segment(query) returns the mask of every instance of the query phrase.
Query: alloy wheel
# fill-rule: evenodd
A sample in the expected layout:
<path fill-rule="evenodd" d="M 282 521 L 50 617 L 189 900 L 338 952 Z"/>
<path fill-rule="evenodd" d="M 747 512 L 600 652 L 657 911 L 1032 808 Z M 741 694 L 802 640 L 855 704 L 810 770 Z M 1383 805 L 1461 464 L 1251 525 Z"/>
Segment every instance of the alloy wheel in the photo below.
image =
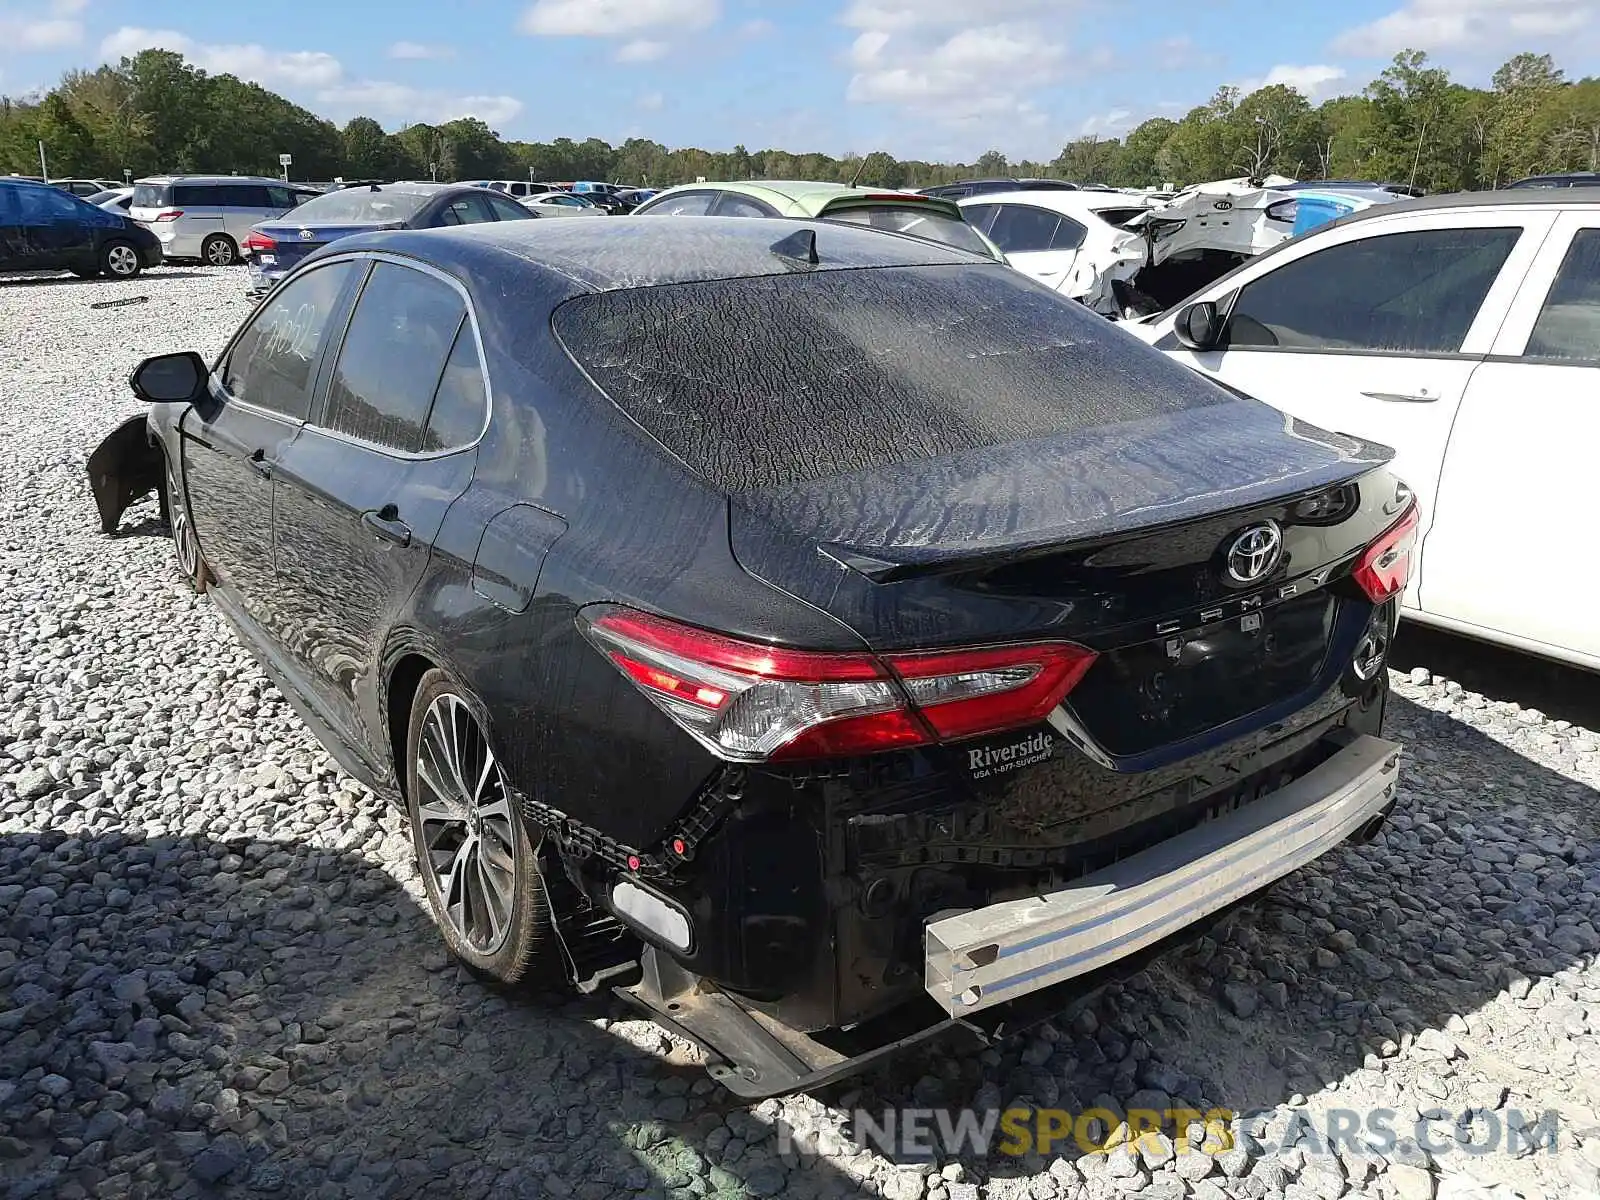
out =
<path fill-rule="evenodd" d="M 169 521 L 180 570 L 191 581 L 199 578 L 200 554 L 197 536 L 190 521 L 183 495 L 170 468 L 167 473 Z"/>
<path fill-rule="evenodd" d="M 511 924 L 519 868 L 507 780 L 476 721 L 460 697 L 448 692 L 437 697 L 425 713 L 417 754 L 417 807 L 423 868 L 430 873 L 444 915 L 460 938 L 478 953 L 494 954 L 505 941 Z"/>
<path fill-rule="evenodd" d="M 206 256 L 209 263 L 214 266 L 223 267 L 231 265 L 234 261 L 235 256 L 232 244 L 224 239 L 218 238 L 213 240 L 206 246 Z"/>
<path fill-rule="evenodd" d="M 139 264 L 137 255 L 133 248 L 125 245 L 116 245 L 109 248 L 106 255 L 106 266 L 113 275 L 120 277 L 129 277 L 137 272 Z"/>

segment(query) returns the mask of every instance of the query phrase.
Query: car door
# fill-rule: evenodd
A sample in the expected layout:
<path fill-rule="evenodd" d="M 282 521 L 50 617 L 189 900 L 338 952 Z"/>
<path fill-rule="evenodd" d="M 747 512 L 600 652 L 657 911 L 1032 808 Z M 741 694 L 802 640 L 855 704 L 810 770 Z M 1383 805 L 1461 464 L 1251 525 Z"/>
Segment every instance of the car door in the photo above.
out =
<path fill-rule="evenodd" d="M 477 443 L 487 422 L 488 401 L 475 325 L 461 284 L 426 267 L 384 259 L 374 262 L 340 344 L 330 352 L 323 399 L 313 419 L 287 449 L 274 474 L 274 556 L 284 610 L 292 615 L 291 646 L 308 670 L 316 698 L 330 719 L 362 744 L 379 745 L 384 731 L 369 729 L 367 715 L 377 711 L 375 684 L 385 634 L 399 619 L 425 567 L 433 541 L 450 503 L 470 485 Z"/>
<path fill-rule="evenodd" d="M 174 247 L 175 253 L 199 256 L 206 237 L 225 231 L 226 202 L 232 185 L 191 183 L 173 185 L 174 206 L 182 213 L 177 219 L 180 226 L 181 240 Z"/>
<path fill-rule="evenodd" d="M 17 271 L 30 269 L 31 256 L 33 252 L 31 243 L 24 235 L 20 194 L 22 188 L 0 182 L 0 270 Z"/>
<path fill-rule="evenodd" d="M 1567 211 L 1557 219 L 1501 329 L 1488 359 L 1473 373 L 1452 429 L 1439 487 L 1438 511 L 1426 550 L 1420 603 L 1426 612 L 1535 650 L 1600 668 L 1600 622 L 1594 601 L 1599 580 L 1589 548 L 1594 544 L 1592 480 L 1595 447 L 1600 446 L 1600 209 L 1589 207 Z"/>
<path fill-rule="evenodd" d="M 1013 202 L 993 203 L 994 214 L 982 231 L 1004 252 L 1010 265 L 1053 289 L 1059 289 L 1069 277 L 1087 229 L 1072 218 L 1038 206 Z M 991 205 L 975 205 L 963 212 L 987 208 Z"/>
<path fill-rule="evenodd" d="M 104 216 L 68 192 L 52 187 L 18 188 L 23 242 L 28 247 L 27 260 L 31 270 L 51 270 L 73 268 L 87 269 L 96 265 L 96 230 L 102 226 L 97 218 Z"/>
<path fill-rule="evenodd" d="M 1316 426 L 1377 441 L 1396 450 L 1395 470 L 1415 491 L 1420 509 L 1421 562 L 1402 601 L 1415 609 L 1427 565 L 1428 541 L 1446 443 L 1467 384 L 1489 348 L 1554 215 L 1531 209 L 1410 214 L 1347 225 L 1236 274 L 1204 295 L 1222 302 L 1228 317 L 1223 346 L 1200 353 L 1182 348 L 1168 327 L 1155 345 L 1196 369 Z"/>
<path fill-rule="evenodd" d="M 272 631 L 276 612 L 272 529 L 272 472 L 308 416 L 317 365 L 330 332 L 338 327 L 357 268 L 345 260 L 313 268 L 276 293 L 241 329 L 213 372 L 208 397 L 193 407 L 181 423 L 184 482 L 194 526 L 209 566 L 231 600 L 264 631 Z"/>

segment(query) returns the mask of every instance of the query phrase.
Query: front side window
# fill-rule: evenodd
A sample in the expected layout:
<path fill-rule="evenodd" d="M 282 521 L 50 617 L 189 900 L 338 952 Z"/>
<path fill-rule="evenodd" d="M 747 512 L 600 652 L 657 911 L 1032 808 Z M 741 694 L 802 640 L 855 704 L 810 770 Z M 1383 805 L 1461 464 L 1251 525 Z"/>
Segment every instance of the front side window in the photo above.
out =
<path fill-rule="evenodd" d="M 279 185 L 270 185 L 265 188 L 265 200 L 264 207 L 279 209 L 287 209 L 293 207 L 300 202 L 289 188 Z"/>
<path fill-rule="evenodd" d="M 1054 212 L 1022 204 L 1002 204 L 987 234 L 1006 254 L 1049 251 L 1061 218 Z"/>
<path fill-rule="evenodd" d="M 423 429 L 437 388 L 467 309 L 456 289 L 428 273 L 382 261 L 374 267 L 354 311 L 334 369 L 324 424 L 330 429 L 385 448 L 411 453 L 422 449 Z"/>
<path fill-rule="evenodd" d="M 266 209 L 272 207 L 267 188 L 261 185 L 238 184 L 223 186 L 217 190 L 220 194 L 218 202 L 229 207 L 253 209 Z"/>
<path fill-rule="evenodd" d="M 1520 227 L 1422 230 L 1376 235 L 1331 247 L 1285 264 L 1245 286 L 1233 307 L 1226 332 L 1227 346 L 1428 353 L 1458 353 L 1489 290 L 1522 232 Z"/>
<path fill-rule="evenodd" d="M 222 370 L 223 385 L 229 395 L 296 421 L 305 420 L 309 411 L 313 366 L 345 288 L 357 266 L 352 262 L 340 262 L 311 270 L 277 292 L 240 334 Z"/>
<path fill-rule="evenodd" d="M 1546 298 L 1524 352 L 1525 357 L 1600 363 L 1600 229 L 1585 228 L 1576 233 Z"/>
<path fill-rule="evenodd" d="M 19 196 L 22 222 L 24 226 L 39 225 L 84 223 L 89 207 L 68 192 L 51 187 L 27 187 L 19 189 Z"/>

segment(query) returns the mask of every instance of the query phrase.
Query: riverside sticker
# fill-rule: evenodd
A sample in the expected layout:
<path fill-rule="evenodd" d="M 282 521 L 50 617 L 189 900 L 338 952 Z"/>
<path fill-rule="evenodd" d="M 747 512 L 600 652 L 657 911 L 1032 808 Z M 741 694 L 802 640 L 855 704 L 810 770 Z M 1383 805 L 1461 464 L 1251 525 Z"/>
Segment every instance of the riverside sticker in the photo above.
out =
<path fill-rule="evenodd" d="M 1051 733 L 1042 730 L 1021 741 L 998 746 L 968 749 L 969 771 L 974 779 L 984 779 L 1044 761 L 1050 757 L 1055 740 Z"/>

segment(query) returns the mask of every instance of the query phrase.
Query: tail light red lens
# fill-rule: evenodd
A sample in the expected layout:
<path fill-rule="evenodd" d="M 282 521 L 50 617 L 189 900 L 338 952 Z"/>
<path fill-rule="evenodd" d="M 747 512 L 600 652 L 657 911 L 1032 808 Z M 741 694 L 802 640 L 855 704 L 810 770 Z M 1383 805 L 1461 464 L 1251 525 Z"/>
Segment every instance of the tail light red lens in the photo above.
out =
<path fill-rule="evenodd" d="M 584 633 L 642 693 L 715 755 L 734 761 L 766 761 L 856 755 L 1015 728 L 1042 720 L 1086 673 L 1095 658 L 1093 652 L 1065 643 L 1040 643 L 978 649 L 885 655 L 787 650 L 748 642 L 619 607 L 604 607 L 583 618 Z"/>
<path fill-rule="evenodd" d="M 1353 569 L 1352 578 L 1374 604 L 1382 603 L 1404 590 L 1409 579 L 1419 523 L 1418 507 L 1413 499 L 1397 522 L 1365 549 Z"/>
<path fill-rule="evenodd" d="M 173 221 L 183 216 L 183 210 L 167 210 L 157 214 L 153 220 L 157 222 L 168 222 Z"/>
<path fill-rule="evenodd" d="M 276 247 L 275 239 L 257 232 L 252 232 L 243 240 L 242 249 L 246 252 L 267 252 L 274 251 Z"/>

